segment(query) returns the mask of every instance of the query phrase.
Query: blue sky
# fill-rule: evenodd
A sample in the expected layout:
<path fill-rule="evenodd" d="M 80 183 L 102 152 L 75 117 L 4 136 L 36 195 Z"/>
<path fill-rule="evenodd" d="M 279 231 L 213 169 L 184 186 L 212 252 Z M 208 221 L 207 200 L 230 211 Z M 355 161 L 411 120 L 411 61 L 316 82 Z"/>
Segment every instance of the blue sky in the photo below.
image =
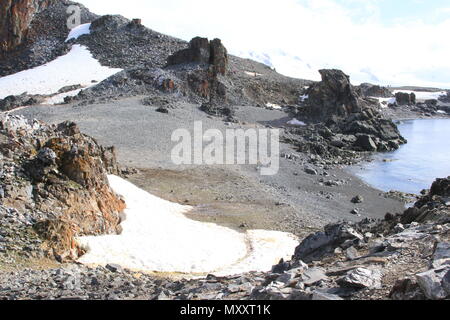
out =
<path fill-rule="evenodd" d="M 321 68 L 339 68 L 348 73 L 354 83 L 369 81 L 387 85 L 417 85 L 450 88 L 450 41 L 448 41 L 450 28 L 450 0 L 444 0 L 270 0 L 184 0 L 127 0 L 125 6 L 123 0 L 79 0 L 93 11 L 100 14 L 121 14 L 128 18 L 142 18 L 146 27 L 187 40 L 195 36 L 220 37 L 231 53 L 245 57 L 252 57 L 273 65 L 281 73 L 299 78 L 318 79 L 317 70 Z"/>

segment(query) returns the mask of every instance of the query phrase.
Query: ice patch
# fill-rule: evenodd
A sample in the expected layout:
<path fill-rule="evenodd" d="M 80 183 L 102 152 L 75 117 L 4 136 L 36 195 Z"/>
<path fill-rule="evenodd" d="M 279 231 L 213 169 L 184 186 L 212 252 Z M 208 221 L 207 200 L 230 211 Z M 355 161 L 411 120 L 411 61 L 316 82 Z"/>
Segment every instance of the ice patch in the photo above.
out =
<path fill-rule="evenodd" d="M 166 201 L 152 195 L 124 180 L 116 176 L 109 176 L 109 181 L 113 190 L 124 197 L 127 207 L 125 211 L 126 219 L 121 225 L 123 229 L 122 235 L 114 235 L 81 237 L 77 239 L 78 243 L 87 249 L 87 253 L 77 261 L 90 265 L 104 265 L 110 263 L 115 263 L 132 270 L 148 272 L 175 272 L 193 274 L 202 274 L 213 273 L 217 275 L 229 275 L 253 271 L 267 271 L 282 258 L 289 259 L 293 254 L 298 243 L 298 239 L 292 234 L 271 231 L 255 230 L 242 233 L 218 225 L 190 220 L 182 215 L 193 208 Z"/>
<path fill-rule="evenodd" d="M 79 37 L 86 34 L 90 34 L 90 29 L 91 23 L 88 23 L 80 25 L 79 26 L 72 29 L 69 34 L 66 40 L 64 41 L 66 42 L 72 39 L 78 39 L 78 37 Z"/>
<path fill-rule="evenodd" d="M 304 102 L 305 100 L 309 99 L 309 95 L 306 94 L 299 97 L 300 102 Z"/>
<path fill-rule="evenodd" d="M 280 106 L 281 105 L 271 103 L 267 103 L 266 106 L 268 108 L 276 109 L 278 110 L 283 108 Z"/>
<path fill-rule="evenodd" d="M 44 65 L 38 67 L 0 78 L 0 100 L 10 95 L 19 95 L 23 93 L 48 95 L 57 93 L 62 87 L 79 84 L 84 87 L 88 87 L 93 85 L 92 80 L 99 82 L 122 70 L 103 66 L 94 58 L 86 47 L 79 45 L 73 45 L 70 52 Z"/>
<path fill-rule="evenodd" d="M 295 118 L 287 122 L 288 125 L 299 126 L 307 126 L 305 125 L 307 124 L 302 121 L 300 121 Z"/>

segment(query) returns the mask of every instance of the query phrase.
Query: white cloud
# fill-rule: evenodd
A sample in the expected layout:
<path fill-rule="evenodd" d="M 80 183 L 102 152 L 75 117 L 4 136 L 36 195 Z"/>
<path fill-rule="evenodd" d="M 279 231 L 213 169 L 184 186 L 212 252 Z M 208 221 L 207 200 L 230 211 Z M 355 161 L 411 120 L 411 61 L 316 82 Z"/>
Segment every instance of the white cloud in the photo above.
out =
<path fill-rule="evenodd" d="M 450 69 L 450 43 L 447 39 L 450 28 L 450 18 L 434 25 L 427 24 L 419 20 L 408 20 L 398 24 L 386 26 L 382 24 L 376 0 L 364 1 L 364 6 L 342 6 L 331 0 L 278 0 L 233 0 L 223 1 L 205 0 L 187 1 L 175 0 L 159 1 L 129 0 L 125 7 L 123 1 L 113 0 L 106 1 L 92 0 L 80 0 L 96 13 L 119 13 L 129 18 L 138 17 L 142 18 L 145 25 L 155 30 L 187 40 L 195 36 L 216 37 L 221 38 L 231 53 L 244 55 L 248 52 L 261 54 L 266 53 L 276 61 L 280 61 L 280 49 L 289 61 L 274 63 L 278 71 L 291 76 L 312 78 L 310 74 L 304 74 L 308 64 L 314 69 L 335 67 L 343 70 L 352 76 L 353 82 L 372 81 L 377 78 L 382 84 L 439 86 L 450 88 L 450 78 L 445 77 L 444 72 Z M 363 3 L 359 0 L 348 0 L 349 3 Z M 293 57 L 300 57 L 302 62 Z"/>

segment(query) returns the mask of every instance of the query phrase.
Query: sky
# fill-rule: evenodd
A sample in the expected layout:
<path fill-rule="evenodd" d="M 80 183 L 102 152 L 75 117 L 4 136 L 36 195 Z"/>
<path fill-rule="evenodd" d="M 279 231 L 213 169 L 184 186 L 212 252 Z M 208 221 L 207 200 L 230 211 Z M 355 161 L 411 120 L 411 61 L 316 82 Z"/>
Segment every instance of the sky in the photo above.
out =
<path fill-rule="evenodd" d="M 450 88 L 450 0 L 252 0 L 126 0 L 78 0 L 93 12 L 99 14 L 120 14 L 128 18 L 141 18 L 146 26 L 157 31 L 186 40 L 199 36 L 211 38 L 220 38 L 231 54 L 264 62 L 283 74 L 300 78 L 319 80 L 320 76 L 317 71 L 322 68 L 338 68 L 350 75 L 353 83 L 369 82 L 386 85 L 411 85 Z"/>

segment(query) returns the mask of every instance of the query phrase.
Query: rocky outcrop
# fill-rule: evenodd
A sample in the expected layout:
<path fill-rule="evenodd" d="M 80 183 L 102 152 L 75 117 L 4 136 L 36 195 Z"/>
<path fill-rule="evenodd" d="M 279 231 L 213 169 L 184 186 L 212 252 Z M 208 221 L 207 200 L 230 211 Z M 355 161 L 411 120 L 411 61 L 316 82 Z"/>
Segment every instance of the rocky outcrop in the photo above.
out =
<path fill-rule="evenodd" d="M 19 0 L 15 1 L 11 0 L 3 0 L 0 4 L 0 40 L 1 38 L 0 49 L 3 52 L 8 52 L 23 44 L 27 36 L 32 21 L 35 15 L 48 7 L 54 0 Z"/>
<path fill-rule="evenodd" d="M 413 93 L 397 92 L 395 95 L 397 105 L 403 106 L 404 105 L 409 105 L 409 106 L 417 104 L 416 103 L 416 95 Z"/>
<path fill-rule="evenodd" d="M 103 148 L 93 139 L 82 134 L 74 123 L 67 122 L 51 126 L 35 121 L 28 121 L 21 117 L 2 115 L 0 122 L 0 149 L 2 156 L 1 186 L 2 194 L 0 201 L 2 206 L 13 209 L 20 213 L 29 215 L 34 229 L 45 242 L 47 252 L 60 259 L 77 257 L 80 252 L 75 244 L 74 238 L 79 235 L 94 235 L 119 232 L 120 213 L 125 207 L 124 203 L 109 187 L 107 176 L 108 172 L 118 174 L 118 169 L 113 148 Z"/>
<path fill-rule="evenodd" d="M 319 70 L 322 77 L 322 81 L 312 85 L 305 93 L 308 97 L 302 109 L 304 116 L 316 121 L 325 121 L 332 119 L 346 118 L 353 114 L 360 113 L 364 108 L 367 103 L 362 99 L 351 84 L 349 76 L 338 70 L 333 69 L 331 70 Z"/>
<path fill-rule="evenodd" d="M 357 87 L 357 89 L 362 96 L 367 97 L 372 97 L 387 98 L 392 97 L 394 96 L 390 90 L 388 88 L 377 85 L 375 85 L 368 83 L 364 83 Z"/>
<path fill-rule="evenodd" d="M 207 38 L 195 37 L 189 43 L 189 48 L 181 50 L 168 57 L 167 62 L 167 66 L 174 65 L 192 63 L 207 64 L 213 74 L 217 74 L 226 75 L 228 64 L 228 56 L 226 48 L 222 44 L 220 39 L 215 39 L 210 42 Z"/>
<path fill-rule="evenodd" d="M 381 114 L 376 101 L 362 97 L 351 84 L 348 76 L 339 70 L 321 70 L 322 81 L 311 86 L 304 92 L 305 100 L 297 110 L 295 117 L 306 121 L 310 125 L 294 128 L 287 128 L 284 137 L 285 141 L 297 145 L 299 151 L 314 154 L 316 160 L 329 164 L 338 162 L 349 164 L 356 160 L 355 151 L 361 152 L 388 151 L 395 150 L 406 141 L 401 135 L 396 125 L 390 120 L 384 118 Z"/>

